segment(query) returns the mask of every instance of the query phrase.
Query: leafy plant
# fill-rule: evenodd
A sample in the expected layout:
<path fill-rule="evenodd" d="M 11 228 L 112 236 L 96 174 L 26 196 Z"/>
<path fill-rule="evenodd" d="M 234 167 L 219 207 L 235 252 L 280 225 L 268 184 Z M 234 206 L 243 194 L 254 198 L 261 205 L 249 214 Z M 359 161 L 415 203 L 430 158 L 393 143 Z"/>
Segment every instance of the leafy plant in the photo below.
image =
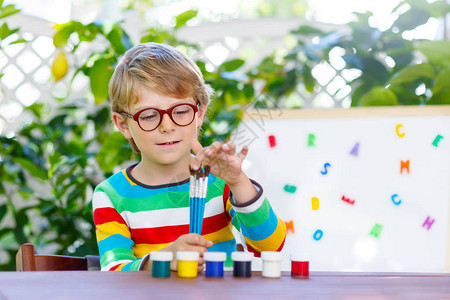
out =
<path fill-rule="evenodd" d="M 370 13 L 359 15 L 358 21 L 351 24 L 352 35 L 339 40 L 337 44 L 345 50 L 344 59 L 349 67 L 361 70 L 361 75 L 351 83 L 354 89 L 352 96 L 352 106 L 389 105 L 450 104 L 450 98 L 444 96 L 450 85 L 434 88 L 439 75 L 448 71 L 448 64 L 450 60 L 450 56 L 446 50 L 450 45 L 448 41 L 412 41 L 402 38 L 406 31 L 412 30 L 426 23 L 430 17 L 437 17 L 441 14 L 442 0 L 430 4 L 425 0 L 402 1 L 392 12 L 398 13 L 407 6 L 407 10 L 401 14 L 388 30 L 382 31 L 369 26 Z M 414 51 L 420 51 L 426 57 L 427 62 L 418 61 Z M 437 86 L 445 85 L 440 79 Z"/>
<path fill-rule="evenodd" d="M 396 95 L 399 101 L 404 103 L 409 100 L 410 104 L 450 104 L 450 54 L 448 50 L 450 47 L 450 41 L 423 41 L 415 47 L 426 57 L 427 61 L 414 65 L 408 66 L 398 71 L 389 81 L 390 86 L 385 91 L 391 91 Z"/>
<path fill-rule="evenodd" d="M 430 17 L 437 17 L 441 15 L 442 1 L 436 1 L 431 4 L 424 0 L 410 0 L 401 2 L 392 12 L 400 15 L 388 30 L 382 31 L 369 25 L 373 13 L 355 14 L 357 20 L 349 24 L 350 32 L 326 32 L 310 26 L 302 26 L 290 33 L 296 38 L 296 45 L 285 55 L 281 57 L 276 53 L 268 57 L 249 74 L 252 79 L 264 82 L 263 92 L 273 96 L 278 106 L 283 106 L 283 99 L 295 91 L 298 85 L 303 85 L 306 91 L 313 93 L 318 85 L 312 71 L 315 67 L 323 63 L 329 63 L 331 51 L 339 48 L 344 53 L 341 57 L 346 63 L 342 70 L 358 71 L 356 77 L 348 83 L 352 87 L 351 98 L 351 106 L 397 105 L 450 104 L 448 76 L 450 59 L 450 41 L 429 41 L 407 40 L 403 36 L 407 31 L 412 30 L 426 23 Z M 417 52 L 422 54 L 422 60 L 418 60 Z"/>
<path fill-rule="evenodd" d="M 94 139 L 85 137 L 87 127 L 95 120 L 105 122 L 105 109 L 99 109 L 90 114 L 79 115 L 81 109 L 75 105 L 63 106 L 51 118 L 45 118 L 46 113 L 42 104 L 35 104 L 27 108 L 36 116 L 36 121 L 25 127 L 17 133 L 18 138 L 0 138 L 2 143 L 0 169 L 2 181 L 0 185 L 0 191 L 7 200 L 2 209 L 4 215 L 8 213 L 12 220 L 10 227 L 3 227 L 0 236 L 4 247 L 14 258 L 17 244 L 31 242 L 38 246 L 54 244 L 56 253 L 83 255 L 96 252 L 95 246 L 95 236 L 92 224 L 92 209 L 88 196 L 101 176 L 95 169 L 94 153 L 89 148 Z M 8 269 L 12 267 L 10 262 L 4 268 Z"/>

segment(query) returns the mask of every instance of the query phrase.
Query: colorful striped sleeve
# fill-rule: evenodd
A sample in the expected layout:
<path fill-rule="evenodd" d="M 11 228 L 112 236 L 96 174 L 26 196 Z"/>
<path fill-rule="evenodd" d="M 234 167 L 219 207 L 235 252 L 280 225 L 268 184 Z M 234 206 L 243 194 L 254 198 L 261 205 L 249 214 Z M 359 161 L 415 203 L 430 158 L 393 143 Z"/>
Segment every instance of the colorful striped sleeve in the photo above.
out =
<path fill-rule="evenodd" d="M 131 238 L 130 231 L 125 221 L 115 208 L 107 193 L 98 187 L 94 192 L 92 201 L 93 205 L 93 216 L 96 229 L 96 235 L 98 243 L 101 268 L 102 271 L 135 271 L 139 270 L 141 266 L 142 258 L 136 258 L 133 251 L 134 242 Z"/>
<path fill-rule="evenodd" d="M 232 225 L 243 235 L 248 250 L 255 253 L 256 256 L 259 256 L 261 251 L 281 251 L 283 247 L 286 236 L 286 227 L 284 223 L 274 212 L 267 198 L 264 196 L 262 187 L 256 182 L 251 180 L 258 192 L 257 196 L 253 199 L 243 204 L 236 204 L 231 193 L 226 207 L 226 208 L 232 218 Z"/>

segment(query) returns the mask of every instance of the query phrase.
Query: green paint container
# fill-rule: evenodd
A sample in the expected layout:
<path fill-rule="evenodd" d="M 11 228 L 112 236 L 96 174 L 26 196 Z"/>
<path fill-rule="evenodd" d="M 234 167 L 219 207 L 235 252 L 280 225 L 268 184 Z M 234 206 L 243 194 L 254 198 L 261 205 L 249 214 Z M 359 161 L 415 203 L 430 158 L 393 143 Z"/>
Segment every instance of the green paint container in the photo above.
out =
<path fill-rule="evenodd" d="M 150 259 L 152 262 L 152 277 L 161 278 L 166 278 L 170 277 L 170 264 L 173 258 L 173 253 L 168 251 L 156 251 L 150 253 Z"/>

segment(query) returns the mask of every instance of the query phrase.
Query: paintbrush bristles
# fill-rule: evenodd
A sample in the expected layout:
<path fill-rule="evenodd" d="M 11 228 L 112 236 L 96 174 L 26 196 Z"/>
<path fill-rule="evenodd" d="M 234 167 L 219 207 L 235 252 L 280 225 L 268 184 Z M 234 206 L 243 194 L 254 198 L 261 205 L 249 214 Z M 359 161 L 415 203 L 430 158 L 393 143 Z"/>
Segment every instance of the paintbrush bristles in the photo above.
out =
<path fill-rule="evenodd" d="M 209 165 L 205 165 L 204 167 L 205 173 L 205 177 L 208 177 L 210 172 L 210 166 Z"/>
<path fill-rule="evenodd" d="M 204 167 L 200 167 L 198 170 L 194 170 L 190 165 L 189 168 L 190 175 L 195 177 L 195 179 L 204 178 L 204 177 L 208 177 L 210 172 L 210 166 L 206 165 Z"/>
<path fill-rule="evenodd" d="M 194 176 L 196 172 L 189 164 L 189 171 L 191 176 Z"/>

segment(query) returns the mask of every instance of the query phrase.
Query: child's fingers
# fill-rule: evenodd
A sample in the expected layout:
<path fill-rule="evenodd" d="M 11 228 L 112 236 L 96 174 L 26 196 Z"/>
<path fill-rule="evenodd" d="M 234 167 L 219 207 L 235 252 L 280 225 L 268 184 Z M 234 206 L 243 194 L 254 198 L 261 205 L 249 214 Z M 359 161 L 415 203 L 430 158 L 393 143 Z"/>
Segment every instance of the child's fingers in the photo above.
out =
<path fill-rule="evenodd" d="M 214 142 L 214 143 L 205 149 L 204 154 L 205 152 L 205 157 L 203 161 L 202 162 L 203 164 L 213 166 L 217 160 L 221 159 L 222 155 L 223 157 L 222 144 L 219 142 Z"/>
<path fill-rule="evenodd" d="M 213 157 L 217 154 L 218 150 L 215 148 L 211 147 L 207 147 L 204 152 L 205 158 L 208 159 L 213 159 Z"/>
<path fill-rule="evenodd" d="M 216 154 L 219 153 L 222 147 L 222 145 L 221 143 L 216 141 L 217 142 L 215 142 L 205 149 L 205 151 L 204 151 L 206 156 L 211 159 L 211 158 L 215 157 Z"/>
<path fill-rule="evenodd" d="M 192 149 L 193 151 L 196 155 L 202 152 L 204 148 L 202 146 L 197 139 L 194 138 L 192 141 Z"/>
<path fill-rule="evenodd" d="M 234 155 L 236 151 L 236 145 L 233 143 L 227 143 L 222 146 L 222 150 L 226 152 L 229 155 Z"/>
<path fill-rule="evenodd" d="M 170 266 L 171 271 L 177 271 L 177 262 L 175 259 L 171 261 Z"/>
<path fill-rule="evenodd" d="M 221 160 L 227 164 L 231 163 L 230 162 L 230 159 L 228 154 L 226 152 L 222 151 L 216 155 L 215 159 L 217 160 Z"/>
<path fill-rule="evenodd" d="M 222 147 L 222 143 L 221 143 L 217 141 L 214 141 L 216 142 L 212 142 L 214 143 L 210 145 L 210 147 L 215 149 L 218 150 Z"/>
<path fill-rule="evenodd" d="M 192 157 L 191 161 L 190 166 L 193 170 L 198 170 L 200 165 L 201 165 L 202 162 L 201 161 L 198 157 Z"/>
<path fill-rule="evenodd" d="M 206 261 L 202 258 L 204 257 L 200 257 L 198 263 L 199 266 L 202 266 L 205 262 Z"/>
<path fill-rule="evenodd" d="M 247 145 L 244 145 L 240 152 L 237 154 L 239 155 L 237 155 L 240 160 L 243 161 L 247 155 L 249 150 Z"/>
<path fill-rule="evenodd" d="M 193 139 L 192 142 L 192 150 L 196 155 L 197 156 L 193 156 L 191 161 L 190 165 L 194 170 L 198 170 L 200 167 L 205 156 L 204 153 L 204 149 L 199 142 L 195 139 Z"/>
<path fill-rule="evenodd" d="M 196 154 L 196 157 L 192 160 L 191 165 L 191 167 L 195 170 L 199 169 L 202 163 L 207 165 L 209 161 L 214 159 L 218 152 L 221 148 L 222 144 L 219 142 L 215 142 L 209 146 L 204 148 L 201 148 L 197 146 L 195 141 L 193 142 L 193 146 L 192 148 Z"/>
<path fill-rule="evenodd" d="M 206 154 L 207 148 L 205 148 L 200 152 L 196 155 L 196 156 L 192 158 L 190 166 L 191 166 L 193 170 L 198 170 L 202 164 L 207 164 L 208 158 Z"/>
<path fill-rule="evenodd" d="M 212 246 L 212 242 L 207 240 L 203 237 L 200 235 L 196 233 L 193 233 L 185 235 L 187 245 L 188 244 L 194 246 L 198 246 L 208 248 Z"/>

